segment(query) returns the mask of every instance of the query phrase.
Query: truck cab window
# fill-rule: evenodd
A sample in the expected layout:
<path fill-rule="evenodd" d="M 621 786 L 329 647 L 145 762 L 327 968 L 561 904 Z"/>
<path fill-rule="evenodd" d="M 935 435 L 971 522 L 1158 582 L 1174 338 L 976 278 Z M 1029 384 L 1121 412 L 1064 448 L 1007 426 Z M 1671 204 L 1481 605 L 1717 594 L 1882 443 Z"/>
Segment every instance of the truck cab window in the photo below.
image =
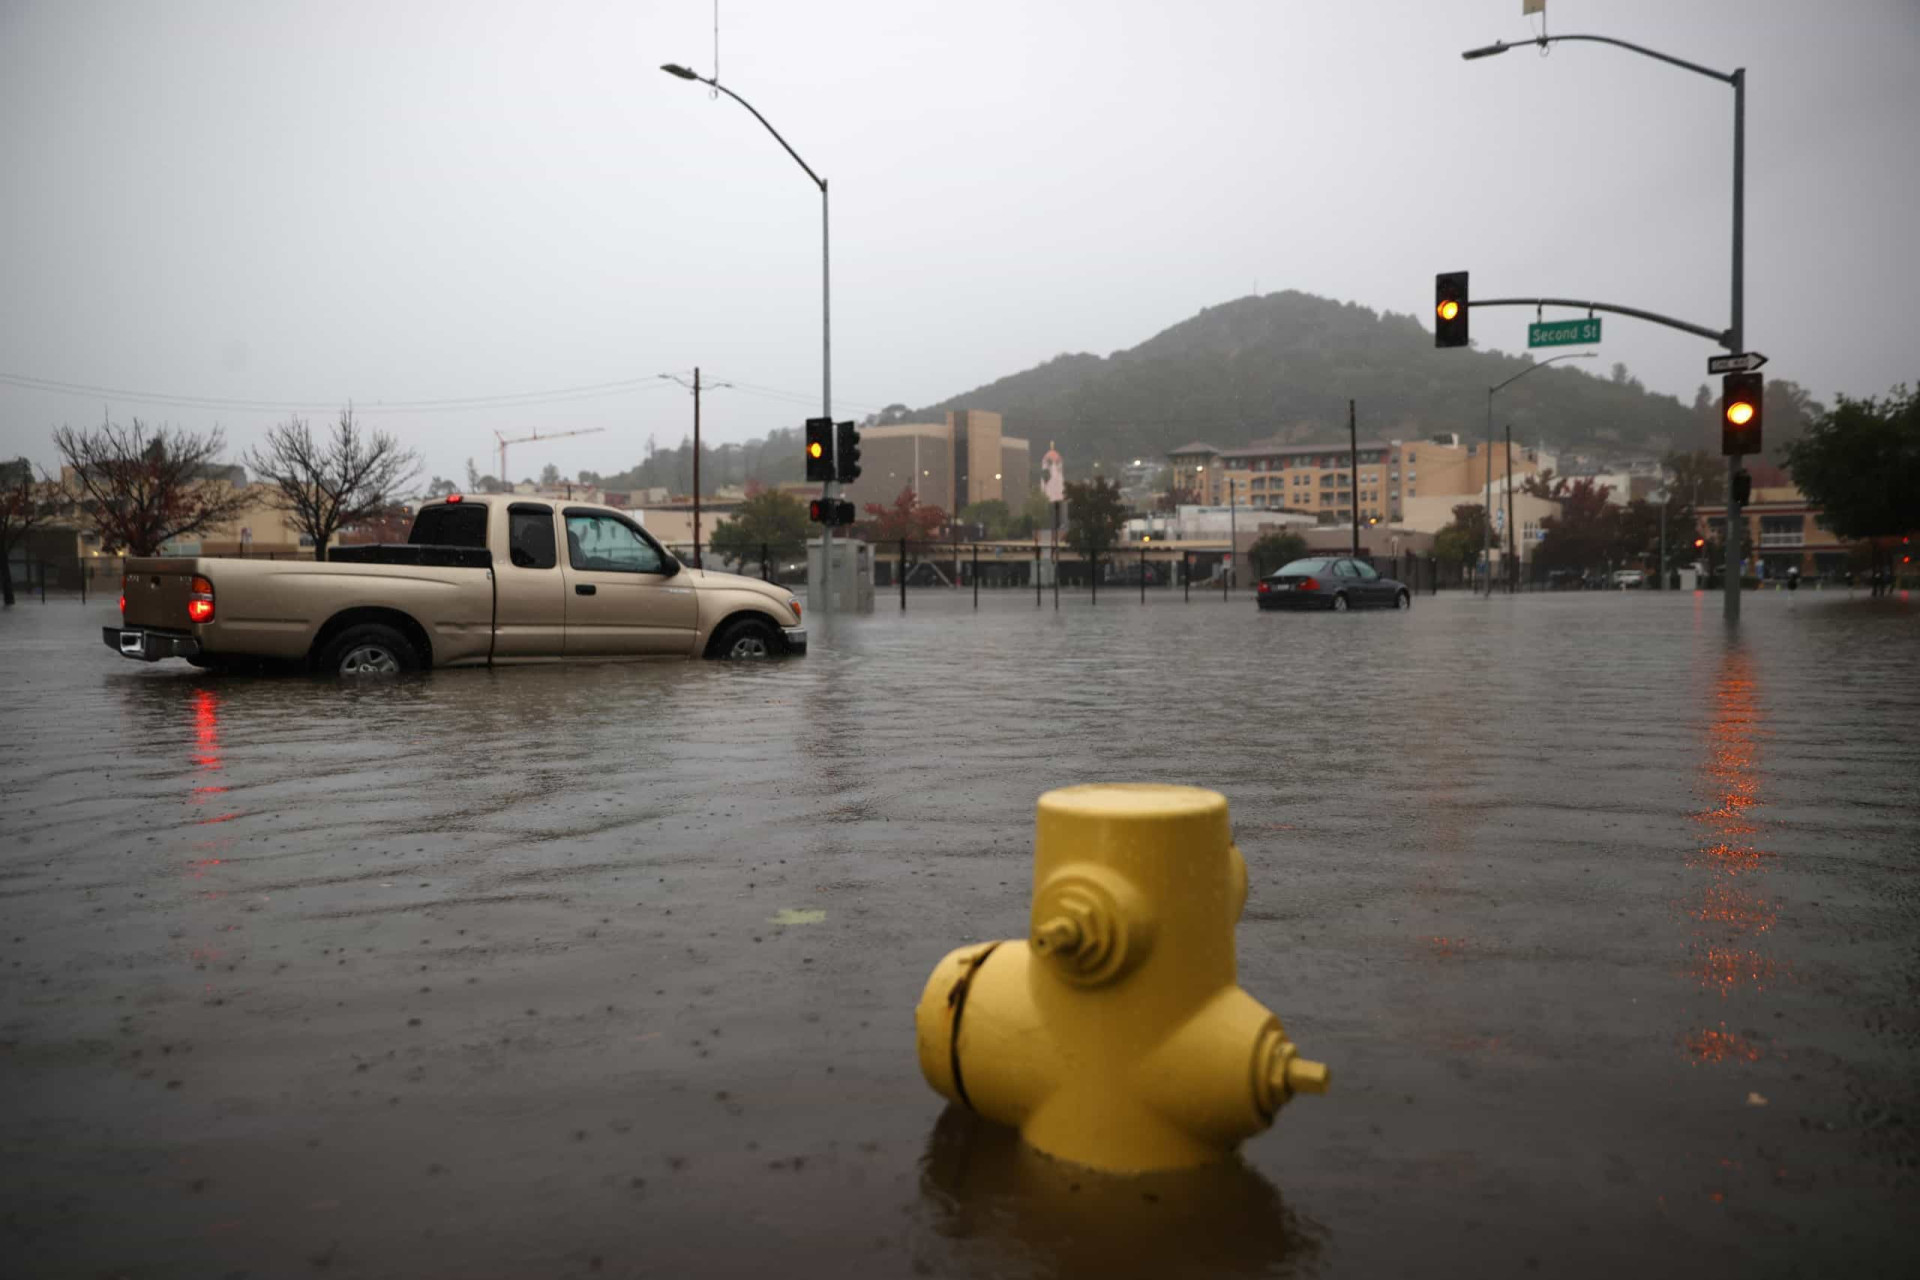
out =
<path fill-rule="evenodd" d="M 445 504 L 425 507 L 417 514 L 408 540 L 410 544 L 478 548 L 486 548 L 487 508 L 483 503 L 459 504 Z"/>
<path fill-rule="evenodd" d="M 509 508 L 509 560 L 515 567 L 531 569 L 552 569 L 558 564 L 551 507 L 517 504 Z"/>
<path fill-rule="evenodd" d="M 566 516 L 566 523 L 570 565 L 577 570 L 642 573 L 660 573 L 665 570 L 662 557 L 655 547 L 625 522 L 610 516 L 569 511 Z"/>

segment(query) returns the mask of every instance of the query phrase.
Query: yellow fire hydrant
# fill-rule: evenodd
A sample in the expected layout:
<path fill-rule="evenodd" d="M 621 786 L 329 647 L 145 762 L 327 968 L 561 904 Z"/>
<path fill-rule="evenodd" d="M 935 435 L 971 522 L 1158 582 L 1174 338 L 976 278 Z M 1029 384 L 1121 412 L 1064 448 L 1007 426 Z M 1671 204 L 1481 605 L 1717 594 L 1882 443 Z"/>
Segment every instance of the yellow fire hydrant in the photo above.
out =
<path fill-rule="evenodd" d="M 1027 939 L 962 946 L 939 961 L 915 1013 L 922 1073 L 937 1092 L 995 1121 L 1016 1127 L 1028 1144 L 1055 1157 L 1110 1172 L 1135 1172 L 1195 1166 L 1226 1157 L 1242 1140 L 1266 1128 L 1293 1093 L 1326 1091 L 1328 1067 L 1300 1058 L 1277 1017 L 1237 986 L 1234 931 L 1248 892 L 1245 862 L 1230 836 L 1226 798 L 1213 791 L 1181 786 L 1104 784 L 1052 790 L 1038 800 L 1034 893 Z"/>

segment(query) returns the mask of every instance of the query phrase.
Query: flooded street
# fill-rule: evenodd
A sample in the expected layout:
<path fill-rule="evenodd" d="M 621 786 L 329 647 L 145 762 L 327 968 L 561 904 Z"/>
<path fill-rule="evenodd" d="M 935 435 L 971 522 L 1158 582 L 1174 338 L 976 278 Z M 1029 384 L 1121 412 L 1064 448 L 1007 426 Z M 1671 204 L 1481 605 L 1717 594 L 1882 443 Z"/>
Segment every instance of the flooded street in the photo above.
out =
<path fill-rule="evenodd" d="M 6 692 L 0 770 L 0 1275 L 21 1277 L 792 1275 L 1064 1276 L 1501 1274 L 1898 1275 L 1920 1227 L 1920 607 L 1836 591 L 1756 594 L 1732 643 L 1713 596 L 1620 593 L 1419 600 L 1410 614 L 1259 615 L 1250 601 L 1117 591 L 1036 609 L 1031 595 L 918 592 L 868 618 L 819 622 L 805 660 L 452 671 L 355 687 L 302 679 L 225 678 L 121 660 L 98 641 L 113 604 L 27 601 L 0 617 Z M 1034 802 L 1043 789 L 1104 779 L 1196 783 L 1225 793 L 1252 883 L 1238 937 L 1242 982 L 1334 1076 L 1331 1094 L 1297 1100 L 1232 1165 L 1121 1182 L 1058 1167 L 939 1101 L 916 1067 L 912 1010 L 933 963 L 957 944 L 1026 932 Z"/>

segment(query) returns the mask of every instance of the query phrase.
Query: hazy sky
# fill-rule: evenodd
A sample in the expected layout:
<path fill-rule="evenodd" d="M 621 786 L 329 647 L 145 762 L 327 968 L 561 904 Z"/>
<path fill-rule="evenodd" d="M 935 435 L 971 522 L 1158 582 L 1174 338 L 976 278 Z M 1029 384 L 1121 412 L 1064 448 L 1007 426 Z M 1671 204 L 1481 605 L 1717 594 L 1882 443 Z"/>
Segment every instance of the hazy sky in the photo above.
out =
<path fill-rule="evenodd" d="M 99 391 L 59 394 L 0 384 L 0 453 L 51 462 L 50 428 L 133 416 L 225 430 L 237 453 L 294 405 L 358 405 L 365 420 L 403 435 L 441 475 L 488 469 L 494 433 L 603 427 L 603 434 L 517 447 L 513 472 L 616 470 L 689 430 L 691 398 L 672 384 L 547 402 L 406 412 L 383 404 L 506 396 L 691 371 L 742 385 L 706 398 L 706 439 L 744 439 L 819 412 L 821 200 L 800 170 L 738 104 L 656 70 L 670 60 L 713 71 L 712 0 L 648 3 L 0 2 L 0 374 L 267 408 L 179 404 Z M 1724 326 L 1728 311 L 1732 94 L 1724 85 L 1606 47 L 1570 45 L 1463 63 L 1462 48 L 1530 34 L 1519 0 L 723 0 L 720 78 L 761 110 L 832 185 L 835 416 L 936 400 L 1072 350 L 1110 354 L 1225 299 L 1291 287 L 1429 319 L 1434 271 L 1470 268 L 1476 294 L 1591 296 Z M 1720 68 L 1748 67 L 1748 344 L 1821 397 L 1920 378 L 1920 176 L 1920 4 L 1913 0 L 1550 0 L 1551 31 L 1609 33 Z M 1651 387 L 1690 398 L 1713 348 L 1702 339 L 1608 317 L 1597 372 L 1619 359 Z M 1530 311 L 1476 313 L 1481 344 L 1521 350 Z"/>

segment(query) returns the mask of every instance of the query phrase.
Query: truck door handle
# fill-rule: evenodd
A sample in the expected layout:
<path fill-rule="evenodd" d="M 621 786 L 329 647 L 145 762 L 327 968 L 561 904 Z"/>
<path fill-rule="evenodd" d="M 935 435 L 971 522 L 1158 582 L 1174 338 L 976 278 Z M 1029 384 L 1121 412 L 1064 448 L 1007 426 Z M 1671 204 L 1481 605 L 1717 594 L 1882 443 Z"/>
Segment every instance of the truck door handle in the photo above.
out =
<path fill-rule="evenodd" d="M 597 587 L 593 584 L 576 584 L 574 588 L 576 594 L 584 596 L 590 596 L 596 594 Z"/>

